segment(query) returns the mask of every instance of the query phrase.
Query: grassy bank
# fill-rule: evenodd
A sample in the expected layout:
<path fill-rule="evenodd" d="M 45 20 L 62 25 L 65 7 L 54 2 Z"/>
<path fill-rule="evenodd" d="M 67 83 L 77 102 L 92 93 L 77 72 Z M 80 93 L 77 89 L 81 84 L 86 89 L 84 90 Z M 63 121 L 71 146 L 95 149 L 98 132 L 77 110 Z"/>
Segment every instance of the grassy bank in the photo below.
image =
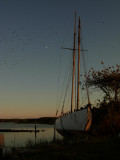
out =
<path fill-rule="evenodd" d="M 6 158 L 9 160 L 36 160 L 40 159 L 43 160 L 47 159 L 52 160 L 79 160 L 77 159 L 86 160 L 99 160 L 103 159 L 108 160 L 106 159 L 113 160 L 113 159 L 116 160 L 119 158 L 119 153 L 120 137 L 106 137 L 100 136 L 102 137 L 95 136 L 93 137 L 89 136 L 85 136 L 81 138 L 83 139 L 74 139 L 66 140 L 66 139 L 59 141 L 49 143 L 47 142 L 39 142 L 39 144 L 33 145 L 29 143 L 30 144 L 27 144 L 25 148 L 19 148 L 11 152 L 13 153 Z"/>

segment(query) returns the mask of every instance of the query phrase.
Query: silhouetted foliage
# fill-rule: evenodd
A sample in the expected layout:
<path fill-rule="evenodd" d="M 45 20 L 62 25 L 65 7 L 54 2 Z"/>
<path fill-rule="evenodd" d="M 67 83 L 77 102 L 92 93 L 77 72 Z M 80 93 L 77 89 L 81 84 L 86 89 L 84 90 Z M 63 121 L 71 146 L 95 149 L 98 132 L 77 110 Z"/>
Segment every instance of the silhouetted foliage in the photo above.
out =
<path fill-rule="evenodd" d="M 92 111 L 92 116 L 93 118 L 91 130 L 94 134 L 98 134 L 111 135 L 118 135 L 120 131 L 120 102 L 111 101 L 111 102 L 107 104 L 105 103 L 101 103 L 101 106 L 98 108 L 93 108 Z"/>
<path fill-rule="evenodd" d="M 98 108 L 93 108 L 92 110 L 93 120 L 92 124 L 91 131 L 96 134 L 106 134 L 115 135 L 119 133 L 120 131 L 120 65 L 112 66 L 105 67 L 103 62 L 101 62 L 103 66 L 103 70 L 99 71 L 96 71 L 92 68 L 89 70 L 86 83 L 88 87 L 93 87 L 97 89 L 100 89 L 104 94 L 104 98 L 102 102 L 100 103 L 100 107 Z"/>
<path fill-rule="evenodd" d="M 95 71 L 92 67 L 91 70 L 89 70 L 87 78 L 87 84 L 90 88 L 90 86 L 97 88 L 98 88 L 104 92 L 105 94 L 104 100 L 106 101 L 110 101 L 112 100 L 116 101 L 120 100 L 120 65 L 117 64 L 116 66 L 109 66 L 106 68 L 105 69 L 104 64 L 105 63 L 101 62 L 103 65 L 104 69 L 100 71 Z"/>

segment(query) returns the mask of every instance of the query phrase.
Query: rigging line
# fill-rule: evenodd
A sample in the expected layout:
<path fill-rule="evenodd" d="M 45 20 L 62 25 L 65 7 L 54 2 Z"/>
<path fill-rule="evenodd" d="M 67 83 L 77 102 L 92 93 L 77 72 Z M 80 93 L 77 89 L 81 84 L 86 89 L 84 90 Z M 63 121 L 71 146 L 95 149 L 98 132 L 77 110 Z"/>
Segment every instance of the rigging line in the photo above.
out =
<path fill-rule="evenodd" d="M 67 75 L 66 77 L 67 73 L 68 66 L 70 65 L 70 60 L 71 56 L 69 54 L 69 60 L 67 64 L 67 68 L 64 76 L 64 80 L 62 86 L 61 92 L 58 104 L 58 110 L 60 107 L 60 103 L 61 103 L 64 91 L 62 90 L 65 84 L 66 79 Z"/>
<path fill-rule="evenodd" d="M 82 91 L 81 87 L 82 89 L 81 85 L 80 85 L 81 97 L 82 104 L 81 102 L 82 105 L 83 103 L 83 98 Z M 80 106 L 79 105 L 79 107 L 80 107 Z"/>
<path fill-rule="evenodd" d="M 63 87 L 64 87 L 66 81 L 67 81 L 67 76 L 66 76 L 67 74 L 66 73 L 67 73 L 67 69 L 65 73 L 65 77 L 64 76 Z M 61 90 L 61 97 L 60 97 L 60 100 L 62 99 L 62 96 L 63 96 L 64 90 L 62 94 L 62 90 Z M 68 65 L 67 65 L 68 66 Z M 67 68 L 68 68 L 68 67 Z"/>
<path fill-rule="evenodd" d="M 69 105 L 70 106 L 71 92 L 71 86 L 69 84 L 68 86 L 68 89 L 65 102 L 64 107 L 65 109 L 65 104 L 67 106 L 66 109 L 65 113 L 66 112 L 68 112 L 68 106 L 70 109 Z M 68 79 L 68 83 L 66 84 L 68 84 L 71 82 L 72 74 L 72 72 L 69 76 L 71 77 Z M 69 81 L 70 81 L 70 82 L 69 83 Z"/>
<path fill-rule="evenodd" d="M 78 54 L 76 52 L 75 55 L 76 53 L 75 58 L 75 111 L 77 108 L 77 72 L 76 74 L 77 70 L 78 64 L 77 58 L 78 60 Z"/>
<path fill-rule="evenodd" d="M 64 109 L 64 105 L 66 98 L 68 89 L 72 76 L 71 77 L 72 73 L 72 70 L 69 74 L 68 83 L 67 81 L 67 86 L 64 98 L 62 110 Z"/>
<path fill-rule="evenodd" d="M 76 66 L 75 68 L 75 111 L 77 109 L 76 102 L 76 78 L 77 80 L 76 75 Z"/>
<path fill-rule="evenodd" d="M 85 104 L 86 100 L 87 100 L 87 96 L 85 96 L 82 103 L 81 104 L 81 105 Z"/>
<path fill-rule="evenodd" d="M 68 112 L 69 111 L 69 106 L 70 106 L 70 97 L 72 96 L 70 94 L 68 95 L 69 98 L 68 99 L 66 105 L 68 106 L 66 107 L 66 112 Z M 70 92 L 69 92 L 70 93 Z"/>
<path fill-rule="evenodd" d="M 81 48 L 83 61 L 84 70 L 85 76 L 84 78 L 87 80 L 87 68 L 85 62 L 84 54 L 83 51 L 87 51 L 89 50 L 84 50 L 83 46 L 84 40 L 84 38 L 83 33 L 81 28 L 81 34 L 83 38 L 81 40 Z M 86 85 L 86 89 L 88 98 L 88 103 L 90 103 L 89 93 L 88 86 L 89 85 Z"/>
<path fill-rule="evenodd" d="M 70 79 L 69 79 L 66 90 L 63 102 L 62 110 L 61 113 L 63 113 L 64 106 L 65 102 L 68 89 L 70 81 L 72 80 Z"/>
<path fill-rule="evenodd" d="M 63 83 L 62 86 L 63 88 L 64 84 L 64 83 L 66 79 L 66 74 L 67 70 L 66 70 Z M 62 95 L 63 94 L 61 89 L 61 93 L 60 100 Z"/>
<path fill-rule="evenodd" d="M 61 113 L 63 113 L 64 106 L 65 102 L 68 89 L 70 82 L 72 77 L 70 73 L 69 78 L 67 84 L 67 88 L 66 89 L 64 98 L 63 103 L 62 109 Z"/>
<path fill-rule="evenodd" d="M 87 99 L 87 97 L 84 91 L 82 91 L 82 86 L 80 86 L 81 90 L 80 88 L 81 92 L 81 99 L 82 103 L 81 101 L 81 106 L 84 104 Z"/>
<path fill-rule="evenodd" d="M 58 105 L 58 101 L 59 91 L 59 87 L 61 75 L 61 55 L 63 54 L 60 54 L 60 61 L 58 75 L 58 82 L 57 91 L 57 95 L 56 108 L 56 116 L 57 118 L 57 114 L 59 110 Z"/>
<path fill-rule="evenodd" d="M 81 44 L 82 52 L 83 64 L 85 74 L 85 78 L 87 81 L 87 71 L 86 67 L 85 62 L 83 51 L 82 41 Z M 88 103 L 90 103 L 89 93 L 88 86 L 86 83 L 86 88 L 88 100 Z"/>
<path fill-rule="evenodd" d="M 61 53 L 60 55 L 60 61 L 58 74 L 58 80 L 57 93 L 57 98 L 56 107 L 57 107 L 58 103 L 58 99 L 59 89 L 60 80 L 61 74 Z M 56 109 L 57 109 L 57 108 L 56 108 Z"/>
<path fill-rule="evenodd" d="M 80 100 L 81 104 L 80 103 L 79 108 L 82 103 L 83 103 L 83 95 L 84 97 L 83 92 L 83 88 L 82 90 L 83 86 L 82 88 L 83 79 L 82 75 L 84 74 L 83 71 L 82 67 L 81 66 L 80 71 L 81 75 L 79 76 L 81 76 L 80 79 L 79 86 L 80 84 L 80 94 L 81 92 Z"/>
<path fill-rule="evenodd" d="M 62 47 L 65 41 L 66 41 L 66 37 L 68 37 L 69 32 L 70 33 L 70 30 L 72 25 L 71 25 L 71 19 L 68 25 L 67 25 L 67 30 L 66 33 L 64 34 L 64 37 L 63 40 L 61 44 L 62 44 Z M 60 80 L 59 80 L 60 76 L 58 76 L 58 90 L 57 90 L 57 102 L 56 102 L 56 106 L 58 105 L 59 108 L 59 105 L 58 104 L 59 104 L 59 100 L 58 99 L 60 99 L 58 98 L 59 96 L 58 94 L 59 94 L 59 88 L 60 88 L 60 85 L 59 84 L 60 84 Z M 61 62 L 60 62 L 60 69 L 61 69 Z M 59 70 L 59 73 L 60 73 L 60 70 Z M 57 106 L 56 109 L 57 109 Z M 61 58 L 61 57 L 60 57 Z M 61 60 L 61 59 L 60 59 Z M 62 94 L 62 93 L 61 94 Z"/>

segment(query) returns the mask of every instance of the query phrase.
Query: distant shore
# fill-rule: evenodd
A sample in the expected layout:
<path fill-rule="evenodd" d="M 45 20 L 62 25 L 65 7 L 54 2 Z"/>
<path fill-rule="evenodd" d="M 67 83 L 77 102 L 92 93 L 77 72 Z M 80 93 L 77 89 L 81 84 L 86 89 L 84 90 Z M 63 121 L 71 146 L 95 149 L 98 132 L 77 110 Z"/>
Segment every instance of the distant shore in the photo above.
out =
<path fill-rule="evenodd" d="M 0 119 L 0 122 L 8 122 L 21 123 L 27 123 L 40 124 L 54 124 L 56 118 L 54 117 L 43 117 L 39 118 L 35 118 L 21 119 Z"/>

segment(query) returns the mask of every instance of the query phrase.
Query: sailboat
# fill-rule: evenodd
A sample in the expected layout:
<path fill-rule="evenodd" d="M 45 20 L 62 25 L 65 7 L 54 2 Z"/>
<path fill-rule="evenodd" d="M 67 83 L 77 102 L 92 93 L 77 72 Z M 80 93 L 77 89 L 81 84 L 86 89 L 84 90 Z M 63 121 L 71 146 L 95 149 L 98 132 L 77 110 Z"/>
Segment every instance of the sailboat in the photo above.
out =
<path fill-rule="evenodd" d="M 90 128 L 92 121 L 91 105 L 90 102 L 89 94 L 87 86 L 86 87 L 87 94 L 88 98 L 88 102 L 86 106 L 84 108 L 80 108 L 79 105 L 79 95 L 80 75 L 80 50 L 81 52 L 80 45 L 81 47 L 80 43 L 81 39 L 80 38 L 80 31 L 81 27 L 80 22 L 80 16 L 79 19 L 79 23 L 78 40 L 78 49 L 75 48 L 76 38 L 76 14 L 75 12 L 75 17 L 74 34 L 74 45 L 72 51 L 73 49 L 73 60 L 72 77 L 72 87 L 71 100 L 71 104 L 69 113 L 65 114 L 66 113 L 61 112 L 61 114 L 56 120 L 54 126 L 58 133 L 59 133 L 64 136 L 65 135 L 75 135 L 80 133 L 81 132 L 87 132 Z M 73 105 L 73 96 L 74 84 L 75 66 L 75 55 L 76 49 L 78 52 L 78 65 L 77 86 L 77 106 L 74 110 Z M 67 49 L 66 47 L 65 49 Z"/>

